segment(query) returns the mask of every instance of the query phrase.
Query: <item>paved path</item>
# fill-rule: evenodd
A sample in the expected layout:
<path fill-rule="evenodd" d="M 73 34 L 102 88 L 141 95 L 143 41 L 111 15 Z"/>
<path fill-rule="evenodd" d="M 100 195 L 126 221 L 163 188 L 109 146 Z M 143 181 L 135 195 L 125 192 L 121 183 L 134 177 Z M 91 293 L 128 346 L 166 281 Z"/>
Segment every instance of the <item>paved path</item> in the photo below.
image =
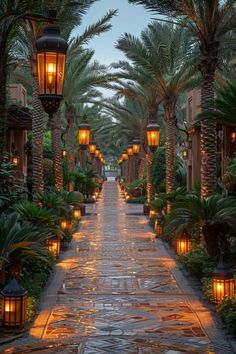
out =
<path fill-rule="evenodd" d="M 0 353 L 48 353 L 118 354 L 154 353 L 177 354 L 234 353 L 217 327 L 207 308 L 203 306 L 186 282 L 174 261 L 166 252 L 161 241 L 156 240 L 146 218 L 141 214 L 142 208 L 136 205 L 127 205 L 123 200 L 117 184 L 113 182 L 107 182 L 98 203 L 87 208 L 90 213 L 83 221 L 80 231 L 74 235 L 74 247 L 58 265 L 56 274 L 43 299 L 42 309 L 31 330 L 30 336 L 14 344 L 15 349 L 4 350 Z"/>

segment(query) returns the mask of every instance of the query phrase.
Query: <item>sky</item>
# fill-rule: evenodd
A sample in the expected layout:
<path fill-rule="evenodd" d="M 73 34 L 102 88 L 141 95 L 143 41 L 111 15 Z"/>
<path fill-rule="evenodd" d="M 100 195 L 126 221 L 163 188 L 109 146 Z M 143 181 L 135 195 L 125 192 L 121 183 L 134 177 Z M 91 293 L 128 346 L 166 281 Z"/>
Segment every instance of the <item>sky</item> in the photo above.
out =
<path fill-rule="evenodd" d="M 95 50 L 94 59 L 98 60 L 102 64 L 109 65 L 110 63 L 125 59 L 122 52 L 115 48 L 115 44 L 118 38 L 125 32 L 130 33 L 136 36 L 139 36 L 142 30 L 146 27 L 153 17 L 153 13 L 148 12 L 141 5 L 132 5 L 128 3 L 128 0 L 101 0 L 93 4 L 83 19 L 82 25 L 75 29 L 74 35 L 81 33 L 89 25 L 94 23 L 103 16 L 111 9 L 118 9 L 118 15 L 111 20 L 112 26 L 111 30 L 90 41 L 88 47 L 89 47 Z"/>

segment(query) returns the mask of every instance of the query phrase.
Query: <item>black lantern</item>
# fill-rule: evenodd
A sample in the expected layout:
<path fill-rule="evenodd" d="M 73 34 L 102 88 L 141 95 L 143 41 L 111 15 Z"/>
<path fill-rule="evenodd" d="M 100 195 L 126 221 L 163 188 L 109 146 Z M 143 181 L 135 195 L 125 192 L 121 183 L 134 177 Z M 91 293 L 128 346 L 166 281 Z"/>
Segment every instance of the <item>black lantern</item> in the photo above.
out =
<path fill-rule="evenodd" d="M 186 160 L 189 158 L 189 151 L 186 147 L 182 152 L 182 157 L 185 161 Z"/>
<path fill-rule="evenodd" d="M 138 155 L 139 153 L 141 144 L 139 139 L 134 139 L 132 143 L 133 147 L 133 153 L 134 155 Z"/>
<path fill-rule="evenodd" d="M 95 155 L 96 151 L 96 144 L 95 140 L 92 139 L 89 144 L 89 151 L 91 155 Z"/>
<path fill-rule="evenodd" d="M 61 152 L 61 156 L 63 159 L 67 157 L 67 150 L 66 149 L 62 149 Z"/>
<path fill-rule="evenodd" d="M 190 251 L 191 247 L 191 237 L 187 232 L 185 229 L 183 233 L 177 240 L 176 247 L 177 254 L 180 255 L 184 254 Z"/>
<path fill-rule="evenodd" d="M 156 122 L 152 121 L 147 125 L 146 131 L 147 133 L 147 137 L 148 145 L 151 151 L 154 152 L 159 145 L 160 132 L 160 128 L 158 124 Z"/>
<path fill-rule="evenodd" d="M 215 303 L 219 303 L 226 297 L 230 297 L 228 298 L 233 299 L 235 296 L 235 283 L 234 274 L 230 267 L 223 261 L 223 257 L 221 254 L 219 262 L 217 266 L 213 272 L 213 302 Z"/>
<path fill-rule="evenodd" d="M 230 139 L 232 144 L 233 142 L 233 145 L 236 141 L 236 130 L 232 130 L 230 134 Z"/>
<path fill-rule="evenodd" d="M 80 208 L 74 208 L 73 211 L 73 215 L 75 219 L 80 220 L 81 218 L 81 212 Z"/>
<path fill-rule="evenodd" d="M 59 258 L 60 254 L 60 247 L 61 243 L 60 238 L 59 238 L 55 236 L 56 237 L 52 237 L 47 240 L 47 248 L 49 252 L 53 257 L 58 258 Z"/>
<path fill-rule="evenodd" d="M 100 148 L 97 146 L 95 153 L 95 158 L 96 156 L 99 160 L 100 154 Z"/>
<path fill-rule="evenodd" d="M 129 157 L 133 156 L 133 144 L 128 144 L 127 148 L 127 152 L 128 156 Z"/>
<path fill-rule="evenodd" d="M 163 215 L 161 211 L 159 211 L 156 216 L 155 225 L 156 238 L 157 236 L 158 238 L 161 237 L 162 233 L 162 227 L 163 219 Z"/>
<path fill-rule="evenodd" d="M 16 154 L 15 154 L 11 156 L 11 163 L 12 163 L 14 167 L 18 167 L 20 162 L 20 157 Z"/>
<path fill-rule="evenodd" d="M 123 161 L 127 161 L 128 157 L 128 155 L 126 151 L 123 151 L 122 154 L 122 159 Z"/>
<path fill-rule="evenodd" d="M 41 100 L 44 110 L 48 113 L 50 117 L 55 113 L 56 113 L 58 109 L 63 96 L 64 77 L 65 71 L 66 54 L 68 46 L 67 42 L 61 37 L 59 27 L 54 25 L 49 25 L 51 26 L 46 27 L 42 36 L 36 42 L 38 69 L 39 100 Z"/>
<path fill-rule="evenodd" d="M 87 121 L 87 117 L 88 116 L 84 115 L 82 123 L 80 124 L 78 129 L 79 133 L 79 142 L 80 148 L 85 150 L 89 144 L 90 140 L 90 137 L 91 129 Z"/>
<path fill-rule="evenodd" d="M 27 291 L 17 282 L 14 277 L 7 286 L 1 291 L 2 303 L 2 323 L 3 327 L 7 328 L 16 329 L 21 329 L 25 326 L 26 322 L 26 311 L 27 295 Z"/>

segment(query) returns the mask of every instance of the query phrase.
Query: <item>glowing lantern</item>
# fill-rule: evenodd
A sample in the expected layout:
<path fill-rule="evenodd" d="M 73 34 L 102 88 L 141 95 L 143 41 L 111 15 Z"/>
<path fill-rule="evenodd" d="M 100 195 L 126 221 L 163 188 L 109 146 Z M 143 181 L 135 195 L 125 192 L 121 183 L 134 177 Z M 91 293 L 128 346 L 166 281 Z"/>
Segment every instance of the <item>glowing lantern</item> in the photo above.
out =
<path fill-rule="evenodd" d="M 72 228 L 72 222 L 69 220 L 64 219 L 64 220 L 61 221 L 61 228 L 64 230 L 71 230 Z"/>
<path fill-rule="evenodd" d="M 236 131 L 235 130 L 230 133 L 230 137 L 231 143 L 235 143 L 236 141 Z"/>
<path fill-rule="evenodd" d="M 44 110 L 48 113 L 50 117 L 58 110 L 60 103 L 63 97 L 64 75 L 65 70 L 66 54 L 68 46 L 67 42 L 61 37 L 59 28 L 55 25 L 51 25 L 46 27 L 44 31 L 43 36 L 39 38 L 36 42 L 37 55 L 38 69 L 38 76 L 39 98 L 41 100 Z"/>
<path fill-rule="evenodd" d="M 189 152 L 187 148 L 185 148 L 182 152 L 182 158 L 185 160 L 187 160 L 189 156 Z"/>
<path fill-rule="evenodd" d="M 134 139 L 132 143 L 133 149 L 133 153 L 134 155 L 138 155 L 140 150 L 140 145 L 141 147 L 140 140 L 138 139 Z"/>
<path fill-rule="evenodd" d="M 156 238 L 157 236 L 158 238 L 161 237 L 162 233 L 162 228 L 163 216 L 162 212 L 159 211 L 156 216 L 155 225 Z"/>
<path fill-rule="evenodd" d="M 20 157 L 17 155 L 13 155 L 11 158 L 11 162 L 15 168 L 16 167 L 19 166 L 20 161 Z"/>
<path fill-rule="evenodd" d="M 154 209 L 150 209 L 149 214 L 150 218 L 152 218 L 156 217 L 156 211 Z"/>
<path fill-rule="evenodd" d="M 180 255 L 189 252 L 191 247 L 191 236 L 184 230 L 183 234 L 177 239 L 177 254 Z"/>
<path fill-rule="evenodd" d="M 74 218 L 78 220 L 82 219 L 81 218 L 81 210 L 76 208 L 74 208 L 73 213 Z"/>
<path fill-rule="evenodd" d="M 82 123 L 79 126 L 79 144 L 82 149 L 86 149 L 89 144 L 90 140 L 90 137 L 91 129 L 88 123 L 87 122 L 87 117 L 88 116 L 84 115 Z"/>
<path fill-rule="evenodd" d="M 133 145 L 131 144 L 129 144 L 127 148 L 127 152 L 129 158 L 130 157 L 133 155 Z"/>
<path fill-rule="evenodd" d="M 67 156 L 67 150 L 65 149 L 63 149 L 62 148 L 61 153 L 62 158 L 66 158 Z"/>
<path fill-rule="evenodd" d="M 126 151 L 123 151 L 122 153 L 122 157 L 123 161 L 127 161 L 128 157 L 128 155 Z"/>
<path fill-rule="evenodd" d="M 27 291 L 17 282 L 14 277 L 10 282 L 1 292 L 2 302 L 2 323 L 3 327 L 7 328 L 16 329 L 21 329 L 25 326 L 26 322 L 26 311 L 27 295 Z"/>
<path fill-rule="evenodd" d="M 95 157 L 99 158 L 100 154 L 100 149 L 98 146 L 95 153 Z"/>
<path fill-rule="evenodd" d="M 96 142 L 93 140 L 91 140 L 89 144 L 89 151 L 91 155 L 95 155 L 96 151 Z"/>
<path fill-rule="evenodd" d="M 158 124 L 153 121 L 151 121 L 148 125 L 146 129 L 147 135 L 148 146 L 153 153 L 159 145 L 160 132 L 160 128 Z"/>
<path fill-rule="evenodd" d="M 59 238 L 57 237 L 52 237 L 47 240 L 47 248 L 49 252 L 53 257 L 58 258 L 59 258 L 60 254 L 60 245 L 61 243 Z"/>
<path fill-rule="evenodd" d="M 219 263 L 213 272 L 213 302 L 218 303 L 219 303 L 226 297 L 228 297 L 232 299 L 235 297 L 235 282 L 234 275 L 230 268 L 223 262 L 223 258 L 221 255 Z"/>

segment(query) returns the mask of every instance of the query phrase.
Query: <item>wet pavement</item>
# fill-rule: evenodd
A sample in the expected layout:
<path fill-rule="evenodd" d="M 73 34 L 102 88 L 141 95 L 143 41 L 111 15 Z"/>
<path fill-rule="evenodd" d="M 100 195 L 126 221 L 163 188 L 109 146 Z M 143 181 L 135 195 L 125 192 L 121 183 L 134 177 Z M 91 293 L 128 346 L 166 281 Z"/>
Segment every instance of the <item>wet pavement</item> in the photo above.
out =
<path fill-rule="evenodd" d="M 142 205 L 125 204 L 118 186 L 115 182 L 105 182 L 102 194 L 96 204 L 87 206 L 88 215 L 82 221 L 80 230 L 74 236 L 73 247 L 58 264 L 56 274 L 41 303 L 41 311 L 32 328 L 29 336 L 4 347 L 0 353 L 42 353 L 125 354 L 148 354 L 152 353 L 175 354 L 185 353 L 194 354 L 217 353 L 234 353 L 207 307 L 202 304 L 179 270 L 174 260 L 168 255 L 161 241 L 156 239 L 146 217 L 142 215 Z"/>

